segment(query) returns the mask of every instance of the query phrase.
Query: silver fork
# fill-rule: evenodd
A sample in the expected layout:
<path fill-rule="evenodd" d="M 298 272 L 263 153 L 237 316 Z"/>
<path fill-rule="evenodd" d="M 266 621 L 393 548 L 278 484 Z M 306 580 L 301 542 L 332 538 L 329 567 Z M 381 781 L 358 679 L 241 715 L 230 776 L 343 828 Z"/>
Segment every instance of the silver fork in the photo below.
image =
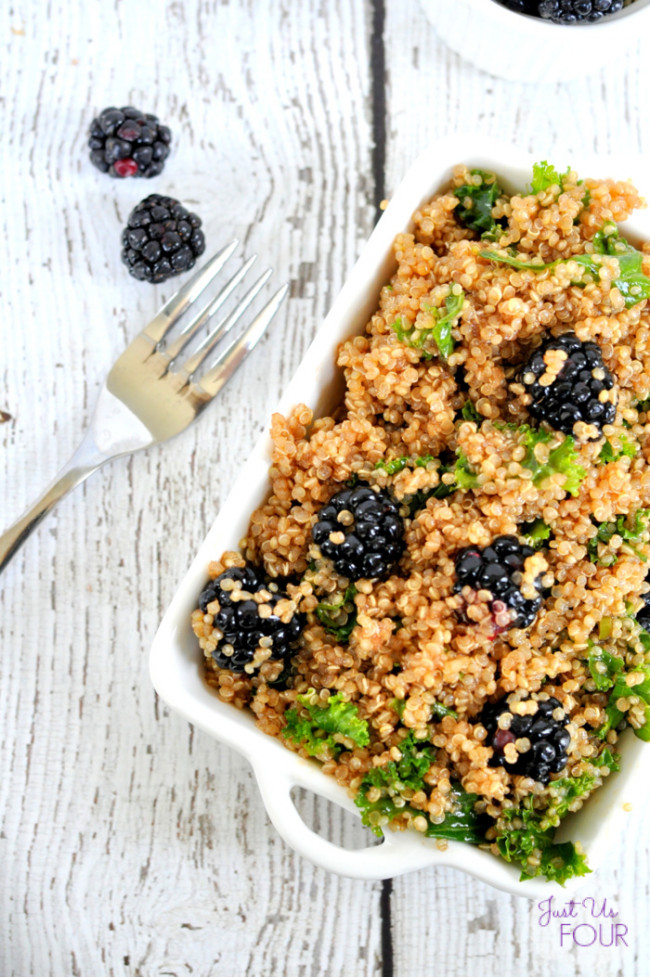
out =
<path fill-rule="evenodd" d="M 207 305 L 187 323 L 174 340 L 169 336 L 180 318 L 218 274 L 238 245 L 235 239 L 210 259 L 164 306 L 114 363 L 102 387 L 89 428 L 78 449 L 47 490 L 23 516 L 0 537 L 0 572 L 41 521 L 61 498 L 110 460 L 167 440 L 184 430 L 214 398 L 257 343 L 285 297 L 288 285 L 279 289 L 244 331 L 229 342 L 211 361 L 210 356 L 240 318 L 271 275 L 268 269 L 246 293 L 231 313 L 213 328 L 192 354 L 177 365 L 182 353 L 242 281 L 256 258 L 250 258 Z"/>

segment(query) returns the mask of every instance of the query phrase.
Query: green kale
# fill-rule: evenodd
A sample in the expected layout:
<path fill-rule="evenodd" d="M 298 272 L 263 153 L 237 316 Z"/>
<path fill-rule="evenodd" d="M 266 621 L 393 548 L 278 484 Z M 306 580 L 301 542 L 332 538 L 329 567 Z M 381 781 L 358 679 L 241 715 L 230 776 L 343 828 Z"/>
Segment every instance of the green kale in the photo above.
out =
<path fill-rule="evenodd" d="M 530 522 L 526 523 L 521 526 L 521 534 L 526 544 L 537 550 L 542 548 L 551 535 L 551 529 L 540 517 Z"/>
<path fill-rule="evenodd" d="M 636 403 L 635 407 L 638 412 L 646 412 L 650 411 L 650 397 Z"/>
<path fill-rule="evenodd" d="M 622 433 L 619 437 L 620 449 L 616 452 L 611 443 L 606 439 L 598 457 L 598 463 L 602 464 L 606 464 L 617 461 L 623 457 L 634 458 L 638 452 L 638 448 Z"/>
<path fill-rule="evenodd" d="M 489 250 L 483 250 L 479 252 L 479 256 L 494 262 L 507 265 L 518 270 L 522 270 L 543 271 L 549 268 L 554 268 L 558 262 L 555 261 L 547 264 L 536 262 L 530 262 L 517 258 L 512 254 L 501 254 L 495 251 Z"/>
<path fill-rule="evenodd" d="M 520 882 L 540 875 L 563 886 L 571 877 L 582 876 L 590 873 L 584 853 L 578 852 L 573 842 L 553 843 L 552 838 L 553 832 L 542 833 L 527 825 L 525 819 L 523 828 L 509 827 L 496 837 L 497 846 L 501 855 L 506 861 L 518 863 L 521 867 Z M 530 862 L 531 855 L 535 859 Z"/>
<path fill-rule="evenodd" d="M 650 297 L 650 279 L 642 273 L 643 254 L 638 251 L 621 236 L 617 226 L 614 222 L 607 222 L 595 235 L 593 239 L 594 248 L 597 253 L 614 257 L 618 260 L 620 276 L 614 283 L 623 297 L 627 308 L 632 306 L 641 301 Z"/>
<path fill-rule="evenodd" d="M 485 834 L 489 821 L 484 815 L 476 815 L 475 806 L 478 799 L 478 795 L 466 792 L 457 781 L 451 780 L 451 795 L 456 803 L 453 811 L 446 814 L 444 821 L 439 824 L 430 821 L 424 833 L 426 837 L 441 838 L 477 845 L 485 844 Z"/>
<path fill-rule="evenodd" d="M 383 834 L 380 822 L 390 821 L 406 813 L 414 817 L 424 817 L 427 822 L 425 836 L 458 840 L 477 845 L 485 841 L 483 820 L 475 815 L 474 808 L 477 798 L 475 794 L 467 794 L 456 782 L 452 786 L 452 795 L 456 803 L 454 811 L 447 814 L 442 824 L 434 824 L 424 812 L 414 808 L 403 800 L 401 793 L 406 790 L 415 791 L 426 789 L 425 777 L 435 759 L 436 751 L 432 744 L 416 740 L 411 731 L 399 745 L 401 759 L 371 769 L 366 775 L 360 786 L 355 802 L 362 812 L 362 823 L 370 828 L 378 837 Z M 381 791 L 379 798 L 371 801 L 367 795 L 372 788 Z"/>
<path fill-rule="evenodd" d="M 622 238 L 615 223 L 607 222 L 595 235 L 593 241 L 594 252 L 557 259 L 550 263 L 528 262 L 509 254 L 505 255 L 489 250 L 481 251 L 480 256 L 492 261 L 505 264 L 520 270 L 542 271 L 547 269 L 552 270 L 560 264 L 573 262 L 582 267 L 583 273 L 580 280 L 572 281 L 573 285 L 584 286 L 589 280 L 598 281 L 601 261 L 601 256 L 615 257 L 619 266 L 619 277 L 612 282 L 624 299 L 626 307 L 630 308 L 639 302 L 650 297 L 650 279 L 642 273 L 643 255 Z"/>
<path fill-rule="evenodd" d="M 406 700 L 404 699 L 394 698 L 390 701 L 390 705 L 401 719 L 403 715 L 406 705 Z"/>
<path fill-rule="evenodd" d="M 375 469 L 383 469 L 388 475 L 395 475 L 402 471 L 407 467 L 426 468 L 431 462 L 435 461 L 435 457 L 430 455 L 424 455 L 412 459 L 406 456 L 402 456 L 388 461 L 379 460 L 375 465 Z"/>
<path fill-rule="evenodd" d="M 456 325 L 464 304 L 464 292 L 458 294 L 450 294 L 445 300 L 446 311 L 444 315 L 439 315 L 439 310 L 432 308 L 428 310 L 436 320 L 432 332 L 432 336 L 442 357 L 447 360 L 453 351 L 454 343 L 451 329 Z"/>
<path fill-rule="evenodd" d="M 497 222 L 492 215 L 492 210 L 497 200 L 503 195 L 503 191 L 497 182 L 494 174 L 478 170 L 472 170 L 472 175 L 482 177 L 479 184 L 467 184 L 455 189 L 453 193 L 460 201 L 454 212 L 459 222 L 469 229 L 478 232 L 484 240 L 498 240 L 504 230 L 506 223 L 505 218 L 500 218 Z"/>
<path fill-rule="evenodd" d="M 425 506 L 429 498 L 444 499 L 458 490 L 467 491 L 478 484 L 478 477 L 472 470 L 467 458 L 461 449 L 456 449 L 457 459 L 453 466 L 443 466 L 440 470 L 440 476 L 453 472 L 454 480 L 449 484 L 442 481 L 433 489 L 415 493 L 408 503 L 410 517 Z"/>
<path fill-rule="evenodd" d="M 466 456 L 461 449 L 456 449 L 457 456 L 457 460 L 454 467 L 455 484 L 456 488 L 462 491 L 467 491 L 477 485 L 478 477 L 472 470 L 468 460 Z"/>
<path fill-rule="evenodd" d="M 577 777 L 567 777 L 550 783 L 551 799 L 548 807 L 542 810 L 535 808 L 533 795 L 527 796 L 519 807 L 505 810 L 502 816 L 503 825 L 495 839 L 500 853 L 507 861 L 519 863 L 522 868 L 521 880 L 541 875 L 562 885 L 570 878 L 590 873 L 584 854 L 580 853 L 572 842 L 554 843 L 555 829 L 579 799 L 583 799 L 595 789 L 600 778 L 599 768 L 607 767 L 612 772 L 619 770 L 618 755 L 605 748 L 598 757 L 588 761 L 592 769 Z M 534 855 L 533 864 L 528 860 Z"/>
<path fill-rule="evenodd" d="M 554 166 L 545 161 L 542 162 L 533 164 L 533 175 L 531 183 L 532 194 L 537 194 L 550 188 L 556 185 L 562 193 L 564 187 L 564 180 L 570 175 L 571 169 L 569 166 L 564 174 L 559 174 Z"/>
<path fill-rule="evenodd" d="M 338 734 L 347 737 L 357 745 L 363 747 L 368 745 L 370 740 L 367 721 L 358 718 L 358 707 L 345 699 L 340 692 L 330 697 L 325 707 L 311 701 L 315 696 L 314 690 L 309 690 L 306 694 L 297 696 L 297 701 L 309 713 L 308 717 L 301 716 L 295 706 L 285 712 L 286 724 L 281 734 L 303 748 L 311 756 L 336 755 L 345 745 L 335 738 Z"/>
<path fill-rule="evenodd" d="M 480 425 L 484 418 L 478 413 L 472 401 L 468 399 L 461 410 L 461 414 L 464 420 L 472 421 Z"/>
<path fill-rule="evenodd" d="M 440 354 L 446 361 L 453 351 L 454 345 L 452 330 L 456 324 L 463 308 L 464 302 L 464 294 L 461 290 L 460 294 L 450 293 L 445 300 L 445 312 L 438 308 L 429 305 L 424 309 L 434 323 L 430 328 L 405 328 L 401 316 L 391 323 L 399 341 L 415 349 L 420 350 L 424 359 L 431 359 L 433 354 L 424 348 L 433 341 Z"/>
<path fill-rule="evenodd" d="M 600 566 L 613 566 L 619 558 L 617 554 L 621 552 L 634 555 L 643 562 L 647 562 L 646 556 L 637 549 L 638 545 L 647 541 L 648 523 L 650 516 L 650 509 L 639 509 L 633 515 L 633 521 L 631 526 L 625 523 L 631 518 L 621 514 L 612 522 L 595 523 L 597 530 L 595 536 L 588 542 L 587 551 L 590 561 Z M 611 551 L 600 556 L 600 544 L 607 546 L 616 534 L 624 541 L 619 550 L 615 552 Z"/>
<path fill-rule="evenodd" d="M 533 473 L 533 485 L 540 485 L 553 474 L 558 473 L 565 475 L 564 491 L 571 496 L 577 496 L 582 480 L 586 477 L 586 470 L 577 462 L 578 456 L 573 437 L 567 436 L 554 448 L 550 450 L 547 461 L 542 463 L 538 460 L 535 449 L 540 444 L 547 444 L 555 440 L 555 435 L 539 429 L 534 429 L 525 424 L 519 426 L 507 424 L 503 428 L 517 432 L 522 445 L 526 450 L 526 454 L 521 464 Z"/>
<path fill-rule="evenodd" d="M 397 761 L 391 760 L 387 764 L 371 768 L 362 782 L 362 788 L 376 787 L 390 789 L 396 794 L 405 789 L 417 791 L 425 788 L 424 777 L 428 772 L 436 757 L 436 749 L 427 741 L 418 740 L 414 737 L 413 732 L 409 732 L 407 736 L 400 742 L 398 748 L 402 757 Z"/>
<path fill-rule="evenodd" d="M 346 644 L 357 621 L 357 610 L 354 601 L 357 591 L 354 584 L 350 584 L 340 599 L 333 603 L 320 602 L 315 609 L 320 621 L 328 632 L 334 635 L 339 642 Z M 338 621 L 342 610 L 347 614 L 347 620 L 342 624 Z M 352 610 L 344 611 L 345 605 L 352 604 Z"/>
<path fill-rule="evenodd" d="M 626 716 L 626 711 L 619 709 L 617 704 L 619 700 L 634 697 L 638 698 L 643 705 L 644 718 L 641 727 L 633 727 L 635 735 L 646 742 L 650 740 L 650 664 L 641 664 L 632 667 L 631 671 L 620 670 L 616 673 L 614 683 L 610 693 L 606 710 L 606 720 L 598 731 L 598 735 L 601 739 L 605 738 L 610 729 L 616 729 Z M 631 686 L 627 684 L 627 676 L 632 672 L 642 675 L 642 681 L 638 684 Z"/>
<path fill-rule="evenodd" d="M 459 718 L 457 712 L 450 708 L 443 705 L 442 703 L 434 702 L 432 708 L 433 714 L 437 719 L 441 719 L 447 716 L 451 716 L 455 718 Z"/>
<path fill-rule="evenodd" d="M 617 674 L 625 668 L 623 660 L 611 654 L 605 649 L 590 643 L 590 649 L 587 661 L 589 670 L 597 691 L 606 691 L 614 686 Z"/>

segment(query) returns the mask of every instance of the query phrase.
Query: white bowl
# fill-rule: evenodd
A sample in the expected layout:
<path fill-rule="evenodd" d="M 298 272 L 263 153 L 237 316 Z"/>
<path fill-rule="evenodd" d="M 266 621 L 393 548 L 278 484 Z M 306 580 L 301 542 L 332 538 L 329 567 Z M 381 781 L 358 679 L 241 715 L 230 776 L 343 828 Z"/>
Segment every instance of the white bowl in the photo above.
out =
<path fill-rule="evenodd" d="M 519 870 L 487 852 L 459 842 L 450 842 L 444 851 L 415 831 L 387 831 L 384 843 L 351 852 L 323 839 L 305 825 L 291 800 L 291 789 L 298 784 L 351 811 L 359 813 L 346 791 L 320 770 L 319 763 L 302 759 L 256 727 L 251 715 L 222 702 L 202 678 L 202 656 L 190 626 L 190 616 L 207 578 L 207 564 L 228 549 L 237 549 L 254 509 L 263 502 L 269 491 L 270 436 L 264 434 L 255 447 L 166 612 L 151 649 L 149 674 L 160 697 L 190 722 L 242 753 L 252 763 L 264 802 L 275 827 L 290 846 L 321 867 L 343 875 L 366 879 L 386 878 L 430 865 L 453 865 L 494 886 L 521 895 L 538 898 L 575 888 L 586 880 L 572 879 L 563 891 L 557 884 L 537 879 L 519 883 Z M 286 415 L 300 401 L 314 408 L 317 415 L 326 413 L 340 399 L 342 386 L 334 359 L 339 342 L 361 332 L 378 303 L 379 290 L 396 268 L 391 247 L 395 234 L 409 228 L 412 212 L 448 183 L 453 165 L 460 162 L 498 173 L 501 183 L 512 193 L 530 180 L 533 158 L 497 141 L 485 142 L 478 151 L 474 137 L 456 137 L 439 142 L 415 162 L 398 188 L 277 408 Z M 591 868 L 596 868 L 607 855 L 614 858 L 630 815 L 623 810 L 626 803 L 641 811 L 650 781 L 650 749 L 632 735 L 624 736 L 621 772 L 611 777 L 563 831 L 584 845 Z M 570 164 L 584 176 L 632 177 L 642 190 L 645 172 L 642 160 L 604 158 L 572 160 Z M 647 217 L 625 226 L 631 236 L 650 237 L 650 221 Z"/>
<path fill-rule="evenodd" d="M 513 12 L 493 0 L 420 0 L 426 15 L 444 41 L 462 57 L 491 74 L 511 80 L 535 83 L 557 83 L 591 74 L 607 64 L 628 58 L 640 38 L 647 38 L 650 31 L 650 0 L 636 0 L 620 12 L 593 24 L 559 25 L 542 19 Z"/>

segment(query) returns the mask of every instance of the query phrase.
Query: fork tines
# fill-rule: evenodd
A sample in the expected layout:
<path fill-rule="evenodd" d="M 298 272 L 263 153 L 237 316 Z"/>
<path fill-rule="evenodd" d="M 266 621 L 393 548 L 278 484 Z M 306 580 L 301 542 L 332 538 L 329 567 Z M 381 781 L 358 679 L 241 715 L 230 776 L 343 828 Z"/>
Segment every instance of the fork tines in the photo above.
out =
<path fill-rule="evenodd" d="M 176 293 L 172 296 L 141 334 L 154 343 L 153 352 L 166 361 L 165 371 L 172 370 L 184 377 L 187 383 L 193 382 L 196 374 L 218 345 L 231 331 L 271 276 L 271 269 L 267 269 L 239 300 L 235 308 L 212 329 L 192 354 L 176 370 L 174 362 L 240 285 L 256 259 L 256 255 L 251 256 L 220 290 L 217 295 L 184 325 L 180 333 L 168 343 L 166 339 L 189 306 L 214 280 L 237 247 L 238 241 L 233 240 L 216 254 Z M 208 372 L 197 384 L 212 397 L 218 392 L 259 340 L 275 314 L 288 291 L 286 284 L 274 294 L 243 333 L 209 364 Z"/>

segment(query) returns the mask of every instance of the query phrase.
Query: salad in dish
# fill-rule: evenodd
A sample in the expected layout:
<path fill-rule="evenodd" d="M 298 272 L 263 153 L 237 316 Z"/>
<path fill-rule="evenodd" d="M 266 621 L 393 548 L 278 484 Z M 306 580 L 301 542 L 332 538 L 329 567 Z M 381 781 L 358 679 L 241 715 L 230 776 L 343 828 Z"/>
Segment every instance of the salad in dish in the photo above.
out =
<path fill-rule="evenodd" d="M 345 396 L 330 416 L 315 418 L 307 405 L 272 419 L 271 493 L 252 516 L 239 550 L 216 554 L 192 618 L 208 682 L 223 701 L 252 712 L 260 729 L 305 757 L 312 757 L 353 794 L 364 823 L 378 834 L 389 828 L 416 830 L 443 846 L 450 839 L 481 846 L 521 868 L 522 878 L 541 876 L 561 883 L 590 869 L 578 841 L 556 841 L 555 829 L 618 769 L 618 735 L 629 725 L 641 739 L 650 739 L 650 353 L 650 245 L 628 241 L 619 225 L 644 201 L 629 182 L 586 178 L 543 162 L 534 166 L 529 186 L 508 195 L 495 174 L 457 166 L 449 187 L 416 210 L 411 229 L 394 240 L 396 271 L 382 289 L 366 331 L 340 344 L 336 359 L 345 381 Z"/>

